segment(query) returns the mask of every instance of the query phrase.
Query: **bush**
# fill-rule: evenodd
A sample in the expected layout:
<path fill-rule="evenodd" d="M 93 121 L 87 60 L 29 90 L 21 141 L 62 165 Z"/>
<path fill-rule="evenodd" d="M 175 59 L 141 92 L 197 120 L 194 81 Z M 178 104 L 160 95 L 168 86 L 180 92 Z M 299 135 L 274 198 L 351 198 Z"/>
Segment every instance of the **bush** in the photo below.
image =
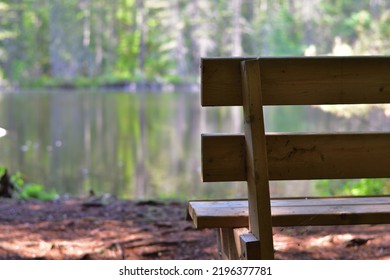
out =
<path fill-rule="evenodd" d="M 53 190 L 49 191 L 46 191 L 43 185 L 35 183 L 25 183 L 22 176 L 21 172 L 16 172 L 15 174 L 11 175 L 10 180 L 14 187 L 14 190 L 12 196 L 13 197 L 21 199 L 27 199 L 50 200 L 55 200 L 58 196 L 57 192 Z M 0 177 L 5 174 L 6 168 L 0 165 Z"/>
<path fill-rule="evenodd" d="M 20 193 L 19 197 L 22 199 L 32 199 L 30 198 L 41 200 L 53 200 L 57 198 L 58 197 L 57 193 L 53 190 L 49 192 L 45 191 L 43 186 L 39 184 L 31 183 L 27 184 L 25 184 L 21 190 Z"/>
<path fill-rule="evenodd" d="M 324 196 L 330 196 L 341 195 L 339 196 L 348 195 L 358 196 L 373 195 L 382 195 L 387 193 L 390 189 L 390 183 L 389 179 L 362 179 L 358 180 L 347 180 L 343 181 L 339 184 L 340 181 L 322 180 L 316 182 L 315 186 L 317 191 L 319 195 Z"/>

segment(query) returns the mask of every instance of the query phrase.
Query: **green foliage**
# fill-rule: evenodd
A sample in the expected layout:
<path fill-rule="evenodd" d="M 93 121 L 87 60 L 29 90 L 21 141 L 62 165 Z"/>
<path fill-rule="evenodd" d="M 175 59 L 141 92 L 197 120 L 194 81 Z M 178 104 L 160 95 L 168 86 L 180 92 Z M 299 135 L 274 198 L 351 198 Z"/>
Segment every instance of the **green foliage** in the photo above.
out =
<path fill-rule="evenodd" d="M 20 188 L 22 188 L 24 185 L 24 181 L 22 177 L 22 174 L 19 172 L 14 173 L 16 174 L 11 175 L 11 182 L 16 186 Z"/>
<path fill-rule="evenodd" d="M 54 190 L 50 191 L 45 191 L 43 186 L 39 184 L 32 183 L 28 183 L 23 186 L 19 195 L 21 199 L 29 199 L 48 200 L 52 200 L 57 199 L 58 195 Z"/>
<path fill-rule="evenodd" d="M 3 176 L 6 170 L 6 168 L 2 166 L 0 166 L 0 177 Z"/>
<path fill-rule="evenodd" d="M 174 74 L 170 75 L 166 75 L 164 78 L 166 82 L 173 84 L 178 84 L 184 80 L 179 76 Z"/>
<path fill-rule="evenodd" d="M 59 197 L 55 190 L 46 191 L 43 185 L 34 183 L 25 183 L 22 174 L 19 172 L 15 172 L 17 173 L 11 175 L 11 181 L 17 189 L 16 197 L 20 199 L 28 199 L 49 200 L 53 200 Z M 0 165 L 0 177 L 5 173 L 6 168 Z"/>
<path fill-rule="evenodd" d="M 371 195 L 380 195 L 387 194 L 390 189 L 390 183 L 389 179 L 361 179 L 359 180 L 345 180 L 341 182 L 341 184 L 339 180 L 330 181 L 332 180 L 323 180 L 317 181 L 315 185 L 317 193 L 322 196 L 330 196 L 341 195 L 339 196 L 348 195 L 358 196 Z"/>
<path fill-rule="evenodd" d="M 359 32 L 357 33 L 362 32 L 368 29 L 369 29 L 371 22 L 372 19 L 370 15 L 366 10 L 363 10 L 352 14 L 350 17 L 345 20 L 346 26 L 348 26 L 354 31 Z"/>
<path fill-rule="evenodd" d="M 271 55 L 279 56 L 294 55 L 302 55 L 303 51 L 303 47 L 301 39 L 302 37 L 301 29 L 298 21 L 289 11 L 287 5 L 283 5 L 277 14 L 274 20 L 271 20 L 270 24 L 274 26 L 273 31 L 269 33 L 269 43 L 271 47 Z"/>
<path fill-rule="evenodd" d="M 384 194 L 384 193 L 388 187 L 389 182 L 385 179 L 362 179 L 357 182 L 347 182 L 343 187 L 343 192 L 347 195 L 377 195 Z"/>
<path fill-rule="evenodd" d="M 321 5 L 324 12 L 324 16 L 320 19 L 323 21 L 322 25 L 327 25 L 330 29 L 333 36 L 340 36 L 348 40 L 356 38 L 355 28 L 356 20 L 356 15 L 359 11 L 363 10 L 368 7 L 367 1 L 345 0 L 332 0 L 328 1 L 322 1 Z"/>

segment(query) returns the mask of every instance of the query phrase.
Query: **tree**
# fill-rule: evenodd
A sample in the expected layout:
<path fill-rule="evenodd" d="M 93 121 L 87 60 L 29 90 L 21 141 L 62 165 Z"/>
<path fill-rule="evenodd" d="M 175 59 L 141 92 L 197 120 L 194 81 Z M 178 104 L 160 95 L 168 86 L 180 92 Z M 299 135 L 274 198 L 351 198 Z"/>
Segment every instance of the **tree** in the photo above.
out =
<path fill-rule="evenodd" d="M 0 0 L 0 70 L 5 78 L 16 83 L 37 84 L 41 81 L 52 83 L 56 81 L 70 83 L 85 80 L 107 83 L 127 81 L 133 81 L 141 83 L 195 81 L 199 74 L 199 62 L 201 57 L 210 56 L 272 55 L 302 55 L 308 46 L 314 47 L 318 54 L 330 54 L 336 36 L 353 48 L 354 53 L 367 54 L 389 54 L 389 17 L 390 2 L 383 0 L 255 0 L 251 1 L 235 0 L 195 0 L 191 1 L 179 0 Z"/>

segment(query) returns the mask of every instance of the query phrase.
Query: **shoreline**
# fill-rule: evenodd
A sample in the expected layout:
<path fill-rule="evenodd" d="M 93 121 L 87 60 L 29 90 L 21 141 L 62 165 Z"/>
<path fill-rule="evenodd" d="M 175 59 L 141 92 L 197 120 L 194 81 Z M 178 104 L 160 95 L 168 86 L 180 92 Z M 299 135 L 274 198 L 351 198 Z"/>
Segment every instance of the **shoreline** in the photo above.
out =
<path fill-rule="evenodd" d="M 50 91 L 54 90 L 59 91 L 108 91 L 106 92 L 115 91 L 120 91 L 132 93 L 156 93 L 173 92 L 196 93 L 200 91 L 200 83 L 168 83 L 146 82 L 119 82 L 117 83 L 110 83 L 99 85 L 78 85 L 74 83 L 64 83 L 56 85 L 36 86 L 38 87 L 33 86 L 29 87 L 16 85 L 0 86 L 0 93 L 25 92 L 46 91 Z"/>

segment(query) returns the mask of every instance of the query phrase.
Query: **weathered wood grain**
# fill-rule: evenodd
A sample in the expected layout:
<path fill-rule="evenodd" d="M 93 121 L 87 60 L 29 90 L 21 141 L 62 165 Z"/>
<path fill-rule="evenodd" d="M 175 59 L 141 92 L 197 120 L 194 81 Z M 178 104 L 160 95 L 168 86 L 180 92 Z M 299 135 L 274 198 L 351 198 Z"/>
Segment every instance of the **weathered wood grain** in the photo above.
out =
<path fill-rule="evenodd" d="M 256 60 L 242 61 L 242 82 L 243 100 L 244 122 L 245 137 L 246 157 L 246 178 L 248 189 L 249 211 L 249 228 L 254 237 L 261 241 L 260 250 L 256 252 L 251 249 L 251 258 L 256 259 L 274 259 L 272 225 L 270 205 L 270 198 L 267 157 L 267 150 L 264 123 L 262 101 L 262 89 L 260 81 L 260 70 L 259 65 Z"/>
<path fill-rule="evenodd" d="M 340 225 L 363 224 L 382 224 L 389 223 L 390 217 L 390 196 L 385 196 L 381 197 L 359 197 L 337 198 L 313 198 L 291 199 L 271 199 L 272 226 L 297 226 L 320 225 Z M 218 227 L 248 227 L 248 204 L 247 200 L 233 200 L 231 201 L 191 201 L 189 204 L 190 214 L 194 221 L 197 228 Z"/>
<path fill-rule="evenodd" d="M 390 174 L 390 133 L 332 133 L 314 134 L 308 133 L 292 134 L 275 133 L 266 135 L 269 180 L 276 180 L 336 179 L 359 178 L 388 178 Z M 209 134 L 202 136 L 203 174 L 203 180 L 207 182 L 216 181 L 245 181 L 246 177 L 244 145 L 245 141 L 244 135 L 215 135 Z"/>
<path fill-rule="evenodd" d="M 246 181 L 246 154 L 245 139 L 243 135 L 235 134 L 212 134 L 214 135 L 203 134 L 201 138 L 201 146 L 202 174 L 204 182 L 233 181 Z"/>
<path fill-rule="evenodd" d="M 284 58 L 259 58 L 258 61 L 261 73 L 261 81 L 263 100 L 263 105 L 302 105 L 325 104 L 355 104 L 390 103 L 390 57 L 370 57 L 306 57 Z M 243 105 L 240 75 L 240 62 L 249 58 L 204 58 L 202 62 L 201 86 L 202 106 L 239 106 Z"/>

